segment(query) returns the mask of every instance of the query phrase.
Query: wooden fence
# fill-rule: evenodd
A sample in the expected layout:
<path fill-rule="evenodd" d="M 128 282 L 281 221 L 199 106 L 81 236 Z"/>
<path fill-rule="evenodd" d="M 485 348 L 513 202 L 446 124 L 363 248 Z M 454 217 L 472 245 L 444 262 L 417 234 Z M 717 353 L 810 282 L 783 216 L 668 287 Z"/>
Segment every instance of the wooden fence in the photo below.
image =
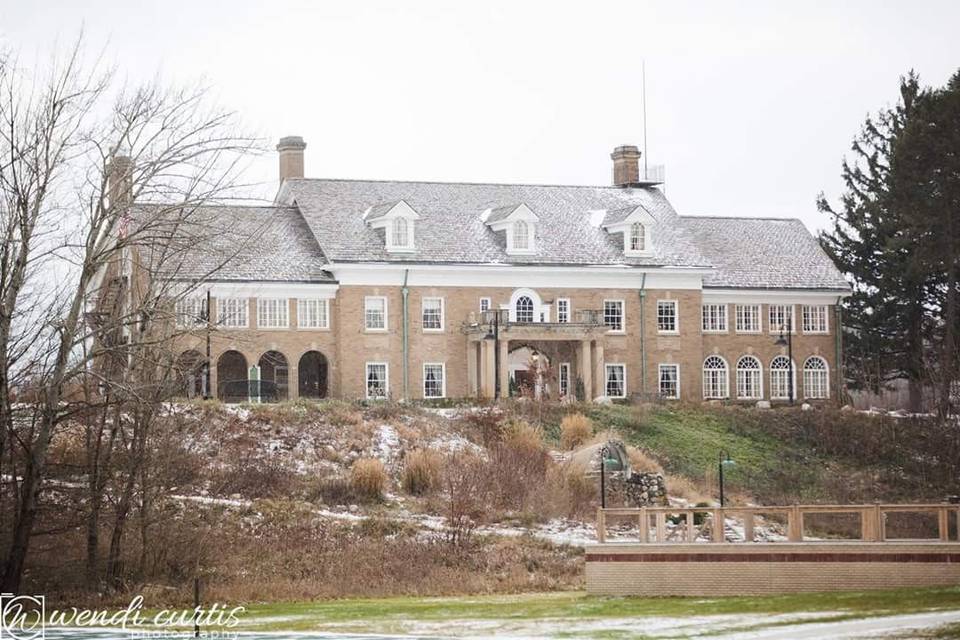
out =
<path fill-rule="evenodd" d="M 744 522 L 744 542 L 753 542 L 755 517 L 759 515 L 778 515 L 786 518 L 787 541 L 792 542 L 804 542 L 804 516 L 808 514 L 859 514 L 861 536 L 857 541 L 881 542 L 908 540 L 903 538 L 888 538 L 886 532 L 886 515 L 890 513 L 936 513 L 937 519 L 938 537 L 929 541 L 950 542 L 950 515 L 955 515 L 957 533 L 954 537 L 960 536 L 960 505 L 947 503 L 931 504 L 877 504 L 866 505 L 811 505 L 738 507 L 740 506 L 688 508 L 659 507 L 623 508 L 598 508 L 596 526 L 598 543 L 606 543 L 607 517 L 637 518 L 640 543 L 660 543 L 667 542 L 666 520 L 668 516 L 682 516 L 684 524 L 683 542 L 696 542 L 698 529 L 695 523 L 696 513 L 711 518 L 713 523 L 725 523 L 726 516 L 740 516 Z M 725 543 L 725 526 L 711 526 L 711 543 Z M 653 518 L 654 537 L 650 540 L 651 518 Z"/>

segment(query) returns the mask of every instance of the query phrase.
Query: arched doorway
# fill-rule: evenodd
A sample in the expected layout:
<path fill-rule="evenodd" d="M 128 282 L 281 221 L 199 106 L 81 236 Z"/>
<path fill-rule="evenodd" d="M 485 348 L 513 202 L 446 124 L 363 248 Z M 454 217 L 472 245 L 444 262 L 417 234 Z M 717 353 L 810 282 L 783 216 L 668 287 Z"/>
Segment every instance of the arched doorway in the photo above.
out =
<path fill-rule="evenodd" d="M 204 362 L 204 358 L 197 350 L 187 350 L 178 356 L 175 367 L 175 374 L 177 378 L 177 393 L 189 398 L 201 397 L 205 396 Z"/>
<path fill-rule="evenodd" d="M 510 382 L 510 394 L 516 396 L 528 396 L 539 397 L 544 393 L 549 393 L 551 373 L 550 362 L 549 358 L 540 351 L 530 346 L 524 345 L 510 350 L 508 358 L 508 367 Z"/>
<path fill-rule="evenodd" d="M 241 352 L 230 350 L 220 355 L 217 362 L 218 398 L 222 401 L 230 403 L 244 402 L 249 399 L 248 376 L 246 359 Z"/>
<path fill-rule="evenodd" d="M 298 382 L 299 398 L 326 398 L 328 391 L 328 383 L 327 379 L 328 367 L 326 356 L 317 351 L 308 351 L 301 356 L 298 365 Z"/>
<path fill-rule="evenodd" d="M 263 354 L 258 361 L 260 369 L 260 399 L 264 402 L 274 402 L 283 401 L 288 398 L 288 362 L 285 356 L 280 352 L 271 350 Z"/>

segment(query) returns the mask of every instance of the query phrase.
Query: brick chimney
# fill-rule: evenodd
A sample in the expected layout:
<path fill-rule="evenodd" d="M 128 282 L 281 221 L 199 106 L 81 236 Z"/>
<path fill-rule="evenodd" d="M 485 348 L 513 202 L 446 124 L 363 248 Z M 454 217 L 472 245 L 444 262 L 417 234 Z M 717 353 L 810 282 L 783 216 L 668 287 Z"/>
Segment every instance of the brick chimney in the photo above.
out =
<path fill-rule="evenodd" d="M 290 178 L 304 178 L 304 151 L 306 144 L 301 136 L 286 136 L 281 138 L 276 148 L 279 155 L 279 176 L 280 182 Z"/>
<path fill-rule="evenodd" d="M 639 184 L 639 162 L 641 154 L 637 147 L 632 145 L 622 145 L 615 148 L 610 157 L 613 161 L 613 185 L 623 187 Z"/>
<path fill-rule="evenodd" d="M 132 197 L 133 159 L 122 150 L 115 150 L 106 167 L 107 177 L 107 193 L 110 207 L 128 205 Z"/>

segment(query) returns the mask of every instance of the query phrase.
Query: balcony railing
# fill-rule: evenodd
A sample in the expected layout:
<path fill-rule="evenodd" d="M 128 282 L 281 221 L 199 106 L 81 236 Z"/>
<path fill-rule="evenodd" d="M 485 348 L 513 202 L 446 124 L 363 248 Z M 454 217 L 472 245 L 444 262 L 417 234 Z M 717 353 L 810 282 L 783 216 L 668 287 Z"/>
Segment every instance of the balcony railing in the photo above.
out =
<path fill-rule="evenodd" d="M 507 309 L 499 309 L 480 312 L 471 312 L 468 316 L 465 326 L 468 328 L 473 327 L 491 327 L 498 322 L 501 327 L 516 326 L 554 326 L 563 327 L 567 326 L 598 327 L 604 324 L 603 310 L 585 309 L 574 310 L 568 322 L 559 322 L 554 318 L 547 322 L 536 320 L 530 322 L 511 320 L 511 311 Z"/>

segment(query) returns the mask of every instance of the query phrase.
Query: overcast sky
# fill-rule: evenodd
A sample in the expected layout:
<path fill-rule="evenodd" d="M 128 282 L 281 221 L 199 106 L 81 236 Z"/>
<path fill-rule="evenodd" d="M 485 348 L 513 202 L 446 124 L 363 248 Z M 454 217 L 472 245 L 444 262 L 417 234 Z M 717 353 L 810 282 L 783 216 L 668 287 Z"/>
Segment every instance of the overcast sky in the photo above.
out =
<path fill-rule="evenodd" d="M 285 134 L 305 137 L 307 177 L 583 184 L 609 184 L 611 177 L 610 151 L 618 144 L 642 144 L 641 60 L 646 62 L 648 152 L 650 164 L 666 164 L 667 195 L 681 214 L 798 217 L 814 230 L 829 222 L 815 210 L 814 199 L 821 189 L 834 199 L 841 191 L 840 162 L 866 114 L 896 100 L 898 77 L 913 67 L 927 84 L 941 85 L 960 65 L 960 2 L 620 2 L 350 2 L 225 0 L 99 1 L 0 0 L 0 39 L 29 58 L 48 50 L 57 38 L 68 43 L 84 25 L 90 45 L 107 45 L 108 57 L 130 81 L 160 75 L 165 81 L 186 82 L 202 78 L 215 87 L 219 100 L 239 112 L 247 124 L 273 141 Z M 276 157 L 272 154 L 255 163 L 251 175 L 270 197 L 276 188 Z"/>

